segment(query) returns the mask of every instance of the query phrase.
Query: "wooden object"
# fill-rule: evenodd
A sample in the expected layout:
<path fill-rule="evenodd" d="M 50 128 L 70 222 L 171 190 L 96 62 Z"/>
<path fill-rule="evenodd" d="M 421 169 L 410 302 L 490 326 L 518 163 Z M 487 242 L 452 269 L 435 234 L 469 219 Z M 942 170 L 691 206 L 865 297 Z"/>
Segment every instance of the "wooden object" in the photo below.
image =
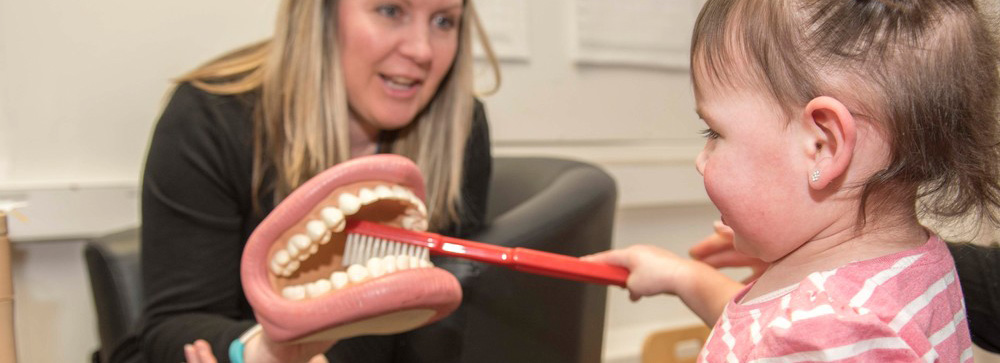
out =
<path fill-rule="evenodd" d="M 641 359 L 642 363 L 691 363 L 696 362 L 698 353 L 708 337 L 710 330 L 706 325 L 697 325 L 681 328 L 657 331 L 648 335 L 643 344 Z M 686 346 L 691 348 L 686 355 L 683 350 L 679 349 Z"/>
<path fill-rule="evenodd" d="M 14 338 L 13 290 L 13 286 L 11 268 L 11 256 L 12 252 L 8 236 L 7 221 L 7 211 L 0 210 L 0 363 L 12 363 L 16 362 L 16 358 Z"/>

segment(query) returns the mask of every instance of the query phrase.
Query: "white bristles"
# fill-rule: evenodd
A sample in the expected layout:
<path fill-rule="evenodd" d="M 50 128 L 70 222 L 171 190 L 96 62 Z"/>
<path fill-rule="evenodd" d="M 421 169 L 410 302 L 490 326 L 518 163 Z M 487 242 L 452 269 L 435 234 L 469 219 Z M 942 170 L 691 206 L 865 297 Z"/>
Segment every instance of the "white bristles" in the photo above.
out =
<path fill-rule="evenodd" d="M 342 259 L 342 266 L 349 266 L 352 260 L 353 256 L 353 252 L 357 243 L 354 243 L 359 236 L 352 234 L 348 234 L 345 243 L 345 248 Z"/>
<path fill-rule="evenodd" d="M 345 268 L 353 264 L 365 264 L 367 260 L 373 257 L 397 256 L 404 255 L 421 260 L 429 261 L 429 249 L 415 245 L 387 240 L 375 237 L 351 233 L 347 235 L 342 264 Z"/>

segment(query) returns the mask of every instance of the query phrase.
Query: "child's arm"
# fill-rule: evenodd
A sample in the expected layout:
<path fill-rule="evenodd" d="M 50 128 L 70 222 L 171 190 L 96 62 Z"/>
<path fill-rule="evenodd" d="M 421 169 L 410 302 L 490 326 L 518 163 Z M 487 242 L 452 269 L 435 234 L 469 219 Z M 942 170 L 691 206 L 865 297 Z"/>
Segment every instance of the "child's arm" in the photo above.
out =
<path fill-rule="evenodd" d="M 702 262 L 681 258 L 666 250 L 651 246 L 637 245 L 623 249 L 607 251 L 583 258 L 587 260 L 619 265 L 630 270 L 627 286 L 633 301 L 645 296 L 650 296 L 664 293 L 676 295 L 709 326 L 713 326 L 727 303 L 744 285 L 725 276 L 712 267 Z"/>

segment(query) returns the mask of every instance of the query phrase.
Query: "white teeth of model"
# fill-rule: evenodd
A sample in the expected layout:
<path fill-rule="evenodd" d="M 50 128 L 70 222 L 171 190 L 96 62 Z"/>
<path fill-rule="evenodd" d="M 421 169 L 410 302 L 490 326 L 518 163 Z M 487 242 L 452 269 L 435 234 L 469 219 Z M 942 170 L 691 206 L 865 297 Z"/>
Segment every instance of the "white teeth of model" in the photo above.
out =
<path fill-rule="evenodd" d="M 368 270 L 363 266 L 355 264 L 348 267 L 347 272 L 350 282 L 356 283 L 360 282 L 368 278 L 369 274 Z"/>
<path fill-rule="evenodd" d="M 431 261 L 424 260 L 420 260 L 420 264 L 419 262 L 420 267 L 425 268 L 427 268 L 434 267 L 433 263 L 429 262 Z"/>
<path fill-rule="evenodd" d="M 394 197 L 394 194 L 390 188 L 384 185 L 377 185 L 374 190 L 375 195 L 380 199 L 390 199 Z"/>
<path fill-rule="evenodd" d="M 307 223 L 306 228 L 309 238 L 314 241 L 317 241 L 321 244 L 325 244 L 330 240 L 331 236 L 324 221 L 312 220 Z"/>
<path fill-rule="evenodd" d="M 420 259 L 416 257 L 410 256 L 409 261 L 409 268 L 412 269 L 420 268 L 421 267 L 420 263 Z"/>
<path fill-rule="evenodd" d="M 330 279 L 334 289 L 341 289 L 345 287 L 349 282 L 349 277 L 347 273 L 342 271 L 339 271 L 332 273 Z"/>
<path fill-rule="evenodd" d="M 414 223 L 418 220 L 417 219 L 413 217 L 409 216 L 406 216 L 401 219 L 400 223 L 403 228 L 409 230 L 413 230 Z"/>
<path fill-rule="evenodd" d="M 368 270 L 372 277 L 377 277 L 382 276 L 385 272 L 383 271 L 383 267 L 381 259 L 377 257 L 373 257 L 367 261 L 366 266 Z"/>
<path fill-rule="evenodd" d="M 422 232 L 427 231 L 428 227 L 428 223 L 426 220 L 422 219 L 417 219 L 412 226 L 412 230 Z"/>
<path fill-rule="evenodd" d="M 345 215 L 353 215 L 359 210 L 361 206 L 361 202 L 358 197 L 350 193 L 342 193 L 338 199 L 338 206 Z"/>
<path fill-rule="evenodd" d="M 410 259 L 410 257 L 406 255 L 399 255 L 401 256 L 397 256 L 395 260 L 396 264 L 396 270 L 400 271 L 403 270 L 409 269 Z"/>
<path fill-rule="evenodd" d="M 292 286 L 288 286 L 283 289 L 282 292 L 283 297 L 290 300 L 301 300 L 305 298 L 306 294 L 305 287 L 298 285 L 294 285 Z"/>
<path fill-rule="evenodd" d="M 289 240 L 287 248 L 290 255 L 296 257 L 298 260 L 303 261 L 309 257 L 310 246 L 312 245 L 312 240 L 304 234 L 295 234 Z"/>
<path fill-rule="evenodd" d="M 286 246 L 286 250 L 289 254 L 290 258 L 294 260 L 299 256 L 301 250 L 298 246 L 298 243 L 294 243 L 292 242 L 298 238 L 303 238 L 308 239 L 308 237 L 300 234 L 296 234 L 291 237 L 288 242 Z"/>
<path fill-rule="evenodd" d="M 390 255 L 382 258 L 382 268 L 385 274 L 390 274 L 396 271 L 396 265 L 395 256 Z"/>
<path fill-rule="evenodd" d="M 282 265 L 278 264 L 276 260 L 272 260 L 270 264 L 270 268 L 272 272 L 276 275 L 283 275 L 283 274 L 285 267 Z"/>
<path fill-rule="evenodd" d="M 358 197 L 362 205 L 367 205 L 372 203 L 378 200 L 376 194 L 370 189 L 366 188 L 362 188 L 358 193 Z"/>
<path fill-rule="evenodd" d="M 282 249 L 277 251 L 274 256 L 274 261 L 278 264 L 283 266 L 288 264 L 291 260 L 289 254 L 290 253 L 286 250 Z"/>
<path fill-rule="evenodd" d="M 285 268 L 284 275 L 282 276 L 291 276 L 300 266 L 300 262 L 297 260 L 292 260 Z"/>
<path fill-rule="evenodd" d="M 412 194 L 409 190 L 401 186 L 396 185 L 391 188 L 393 193 L 397 199 L 406 201 L 411 198 Z"/>
<path fill-rule="evenodd" d="M 421 215 L 426 216 L 427 214 L 427 210 L 425 204 L 420 199 L 415 196 L 413 196 L 410 200 L 411 204 L 415 205 L 418 209 Z"/>
<path fill-rule="evenodd" d="M 316 281 L 306 285 L 306 290 L 307 296 L 312 297 L 317 297 L 326 293 L 330 291 L 332 286 L 331 282 L 326 279 L 320 279 Z"/>
<path fill-rule="evenodd" d="M 320 214 L 323 220 L 327 227 L 335 232 L 342 232 L 345 227 L 346 221 L 343 213 L 340 209 L 332 207 L 326 207 L 321 210 Z"/>

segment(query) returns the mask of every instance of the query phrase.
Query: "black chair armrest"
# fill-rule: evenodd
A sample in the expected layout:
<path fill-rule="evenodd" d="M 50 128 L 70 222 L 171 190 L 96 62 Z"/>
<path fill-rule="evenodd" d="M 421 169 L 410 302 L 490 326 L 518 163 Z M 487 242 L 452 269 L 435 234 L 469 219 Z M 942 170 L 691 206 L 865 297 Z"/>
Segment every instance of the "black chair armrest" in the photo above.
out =
<path fill-rule="evenodd" d="M 136 327 L 141 312 L 143 299 L 141 284 L 139 230 L 134 228 L 87 241 L 84 252 L 90 279 L 98 323 L 101 346 L 97 354 L 101 362 L 108 362 L 113 349 L 121 343 Z"/>

